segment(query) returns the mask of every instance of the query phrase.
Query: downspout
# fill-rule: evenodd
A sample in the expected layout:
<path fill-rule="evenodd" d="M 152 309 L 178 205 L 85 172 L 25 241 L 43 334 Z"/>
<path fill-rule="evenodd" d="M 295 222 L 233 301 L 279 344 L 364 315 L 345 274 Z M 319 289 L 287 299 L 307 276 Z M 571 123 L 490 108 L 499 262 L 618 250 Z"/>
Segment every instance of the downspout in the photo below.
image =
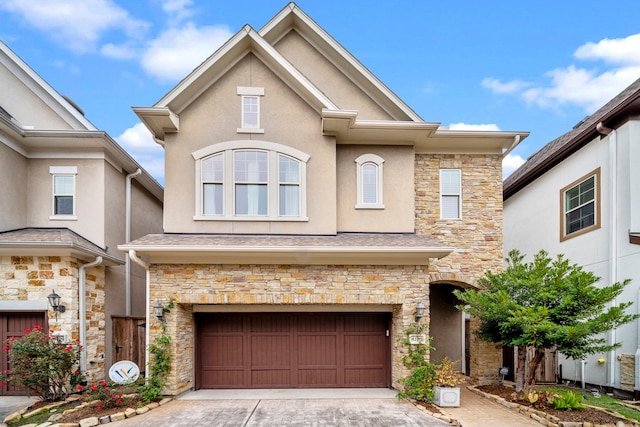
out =
<path fill-rule="evenodd" d="M 126 176 L 125 203 L 125 243 L 129 243 L 131 239 L 131 195 L 132 179 L 137 176 L 141 175 L 142 171 L 139 167 L 136 171 Z M 127 252 L 125 255 L 125 305 L 126 315 L 130 316 L 132 311 L 131 308 L 131 261 Z"/>
<path fill-rule="evenodd" d="M 150 338 L 150 315 L 149 311 L 150 291 L 150 285 L 149 264 L 144 261 L 137 256 L 135 250 L 131 249 L 128 252 L 129 258 L 145 269 L 146 273 L 146 294 L 145 299 L 146 303 L 145 312 L 145 325 L 146 323 L 145 332 L 145 376 L 148 381 L 149 375 L 149 366 L 150 354 L 149 350 Z"/>
<path fill-rule="evenodd" d="M 79 344 L 82 346 L 80 354 L 80 360 L 79 362 L 80 372 L 84 373 L 87 372 L 86 338 L 86 269 L 96 266 L 102 263 L 103 259 L 102 256 L 97 256 L 93 262 L 82 265 L 79 269 Z"/>
<path fill-rule="evenodd" d="M 618 229 L 617 224 L 617 134 L 616 130 L 605 126 L 603 122 L 599 122 L 596 126 L 596 130 L 603 135 L 608 136 L 609 140 L 609 193 L 610 197 L 609 206 L 609 272 L 610 284 L 617 283 L 617 233 Z M 615 349 L 610 351 L 608 357 L 609 361 L 608 384 L 609 387 L 614 387 L 615 381 L 616 353 Z M 609 344 L 614 345 L 616 341 L 616 327 L 609 332 Z M 617 306 L 617 297 L 611 302 L 611 306 Z"/>

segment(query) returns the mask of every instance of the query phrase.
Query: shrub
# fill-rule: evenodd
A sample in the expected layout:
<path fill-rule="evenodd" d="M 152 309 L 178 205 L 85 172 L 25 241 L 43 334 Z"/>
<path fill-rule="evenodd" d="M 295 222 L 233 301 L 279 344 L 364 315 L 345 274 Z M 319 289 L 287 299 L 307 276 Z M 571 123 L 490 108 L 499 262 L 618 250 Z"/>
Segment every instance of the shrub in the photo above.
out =
<path fill-rule="evenodd" d="M 403 392 L 398 397 L 410 397 L 419 401 L 432 401 L 434 396 L 435 375 L 434 364 L 427 363 L 412 370 L 411 374 L 402 380 L 405 387 Z"/>
<path fill-rule="evenodd" d="M 572 391 L 568 391 L 565 395 L 556 397 L 552 402 L 555 409 L 564 410 L 580 410 L 585 408 L 585 405 L 582 404 L 583 396 Z"/>
<path fill-rule="evenodd" d="M 79 361 L 82 348 L 77 342 L 70 344 L 60 343 L 56 338 L 44 332 L 40 326 L 34 325 L 32 330 L 27 329 L 24 336 L 20 338 L 11 337 L 4 348 L 8 352 L 10 369 L 0 374 L 3 387 L 7 382 L 32 393 L 45 401 L 53 401 L 60 400 L 70 394 L 78 377 L 73 375 Z"/>
<path fill-rule="evenodd" d="M 87 391 L 92 400 L 99 400 L 97 409 L 100 410 L 107 408 L 116 407 L 122 404 L 122 400 L 123 394 L 111 383 L 109 384 L 105 381 L 101 381 L 98 385 L 94 384 L 89 384 Z"/>
<path fill-rule="evenodd" d="M 455 387 L 465 382 L 465 380 L 456 367 L 457 362 L 451 360 L 445 356 L 440 363 L 436 364 L 434 368 L 435 374 L 435 385 L 442 387 Z"/>

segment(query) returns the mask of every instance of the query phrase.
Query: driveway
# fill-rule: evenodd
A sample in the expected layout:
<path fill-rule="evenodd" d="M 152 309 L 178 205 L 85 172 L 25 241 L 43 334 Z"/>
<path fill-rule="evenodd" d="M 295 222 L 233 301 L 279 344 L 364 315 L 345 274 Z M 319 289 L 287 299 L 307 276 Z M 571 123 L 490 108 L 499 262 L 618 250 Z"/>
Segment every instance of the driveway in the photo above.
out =
<path fill-rule="evenodd" d="M 25 408 L 38 400 L 38 399 L 33 397 L 19 396 L 0 396 L 0 425 L 1 425 L 6 416 L 12 413 L 20 410 Z"/>
<path fill-rule="evenodd" d="M 421 411 L 408 402 L 395 399 L 350 399 L 257 400 L 174 400 L 146 414 L 118 422 L 118 427 L 153 427 L 232 426 L 253 427 L 298 426 L 302 427 L 315 426 L 363 426 L 398 427 L 405 426 L 442 427 L 450 425 Z"/>

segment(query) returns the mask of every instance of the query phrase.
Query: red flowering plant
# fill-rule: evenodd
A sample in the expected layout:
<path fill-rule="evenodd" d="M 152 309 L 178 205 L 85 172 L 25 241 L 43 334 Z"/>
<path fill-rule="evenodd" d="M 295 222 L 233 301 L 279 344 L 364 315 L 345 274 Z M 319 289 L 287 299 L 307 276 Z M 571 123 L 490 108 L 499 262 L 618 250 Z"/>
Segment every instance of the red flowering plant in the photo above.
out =
<path fill-rule="evenodd" d="M 98 384 L 91 384 L 87 387 L 87 391 L 92 400 L 98 400 L 98 406 L 97 408 L 99 411 L 106 408 L 116 407 L 122 404 L 123 400 L 123 394 L 116 388 L 114 384 L 102 381 Z"/>
<path fill-rule="evenodd" d="M 72 392 L 77 385 L 73 383 L 73 374 L 79 361 L 82 348 L 78 342 L 68 344 L 62 343 L 55 337 L 43 331 L 40 326 L 34 325 L 33 329 L 27 329 L 24 336 L 19 338 L 11 337 L 4 348 L 9 354 L 9 369 L 0 374 L 0 380 L 3 386 L 9 383 L 28 391 L 45 401 L 55 401 L 63 399 Z"/>

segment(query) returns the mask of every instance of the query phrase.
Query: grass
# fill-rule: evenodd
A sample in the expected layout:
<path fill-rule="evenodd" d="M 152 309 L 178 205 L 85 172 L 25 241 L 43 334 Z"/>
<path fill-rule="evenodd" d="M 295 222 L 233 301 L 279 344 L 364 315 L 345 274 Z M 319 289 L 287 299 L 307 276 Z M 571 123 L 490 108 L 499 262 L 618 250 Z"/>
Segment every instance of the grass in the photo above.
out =
<path fill-rule="evenodd" d="M 630 419 L 640 421 L 640 410 L 636 410 L 623 405 L 622 405 L 618 399 L 609 396 L 603 395 L 601 397 L 597 398 L 591 395 L 587 390 L 579 389 L 571 389 L 563 387 L 545 386 L 539 388 L 560 395 L 566 395 L 570 390 L 581 394 L 586 394 L 587 398 L 582 402 L 585 404 L 606 409 L 620 414 Z"/>

